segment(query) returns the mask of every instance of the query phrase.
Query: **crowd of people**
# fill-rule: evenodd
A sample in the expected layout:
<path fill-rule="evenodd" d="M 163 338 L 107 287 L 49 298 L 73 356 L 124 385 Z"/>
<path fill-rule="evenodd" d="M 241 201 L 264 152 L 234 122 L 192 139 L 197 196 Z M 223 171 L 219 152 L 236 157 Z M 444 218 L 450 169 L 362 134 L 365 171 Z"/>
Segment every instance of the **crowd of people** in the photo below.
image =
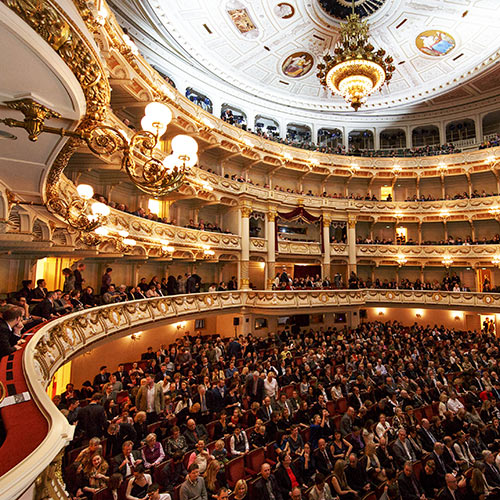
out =
<path fill-rule="evenodd" d="M 94 199 L 99 202 L 106 204 L 110 207 L 132 215 L 140 217 L 145 219 L 170 225 L 177 225 L 177 219 L 170 219 L 166 217 L 161 217 L 149 209 L 145 209 L 141 207 L 138 208 L 134 211 L 130 210 L 126 204 L 109 201 L 103 196 L 98 193 L 94 194 Z M 205 221 L 201 219 L 196 223 L 191 218 L 188 223 L 184 227 L 205 231 L 215 232 L 227 234 L 231 234 L 230 230 L 224 229 L 224 230 L 216 223 Z"/>
<path fill-rule="evenodd" d="M 276 191 L 306 196 L 327 198 L 334 199 L 345 199 L 371 201 L 385 201 L 390 202 L 395 201 L 390 194 L 384 199 L 380 199 L 374 194 L 367 193 L 363 194 L 357 193 L 351 193 L 347 196 L 343 193 L 339 193 L 335 192 L 331 193 L 324 191 L 320 193 L 310 190 L 304 191 L 289 187 L 285 187 L 274 184 L 273 189 Z M 453 195 L 446 194 L 444 198 L 440 198 L 430 194 L 421 194 L 420 196 L 414 195 L 407 198 L 403 201 L 410 202 L 447 201 L 453 200 L 478 198 L 494 196 L 498 196 L 498 193 L 487 193 L 484 189 L 480 191 L 475 188 L 470 195 L 466 192 L 457 193 Z M 240 174 L 233 174 L 225 173 L 223 178 L 242 183 L 246 183 L 267 189 L 271 188 L 269 184 L 265 183 L 261 185 L 250 178 Z M 201 165 L 199 168 L 211 174 L 218 175 L 214 169 Z"/>
<path fill-rule="evenodd" d="M 380 157 L 416 157 L 455 154 L 462 152 L 453 143 L 449 143 L 441 145 L 432 145 L 410 148 L 391 148 L 375 150 L 373 149 L 354 146 L 347 148 L 343 145 L 329 146 L 315 143 L 311 141 L 309 136 L 305 137 L 298 134 L 287 134 L 286 138 L 279 137 L 279 133 L 258 128 L 254 131 L 247 129 L 247 131 L 266 139 L 285 145 L 322 153 L 330 154 L 377 158 Z"/>
<path fill-rule="evenodd" d="M 244 499 L 309 500 L 358 499 L 372 492 L 377 499 L 428 500 L 497 499 L 500 486 L 500 426 L 497 405 L 500 400 L 499 341 L 493 334 L 451 330 L 440 326 L 404 326 L 397 322 L 373 323 L 337 330 L 331 327 L 316 330 L 288 327 L 266 338 L 244 336 L 224 340 L 219 337 L 185 336 L 169 346 L 149 347 L 138 362 L 119 364 L 110 371 L 105 365 L 79 389 L 70 384 L 54 401 L 76 428 L 76 444 L 83 444 L 66 464 L 65 479 L 75 499 L 99 490 L 124 493 L 125 499 L 168 498 L 177 494 L 180 500 Z M 235 477 L 233 469 L 235 463 L 243 464 Z"/>
<path fill-rule="evenodd" d="M 493 147 L 497 147 L 500 146 L 500 135 L 496 133 L 496 137 L 490 139 L 481 143 L 478 149 L 485 149 Z"/>
<path fill-rule="evenodd" d="M 373 280 L 370 278 L 362 279 L 352 271 L 346 283 L 340 273 L 336 273 L 331 281 L 328 277 L 321 278 L 319 274 L 302 277 L 291 277 L 284 268 L 283 271 L 277 273 L 273 283 L 273 290 L 292 290 L 335 289 L 339 290 L 344 289 L 385 289 L 418 290 L 429 290 L 459 292 L 470 291 L 470 289 L 462 284 L 459 276 L 455 273 L 445 275 L 440 283 L 437 279 L 432 282 L 417 279 L 414 281 L 404 278 L 399 280 L 393 279 L 383 279 L 377 278 Z M 483 284 L 483 291 L 492 291 L 490 285 L 488 278 Z"/>
<path fill-rule="evenodd" d="M 500 234 L 497 233 L 490 238 L 483 237 L 482 239 L 474 239 L 470 236 L 464 237 L 457 236 L 457 237 L 450 235 L 445 239 L 441 240 L 425 240 L 419 243 L 410 238 L 407 239 L 399 238 L 395 241 L 389 238 L 380 238 L 376 235 L 374 238 L 357 236 L 356 240 L 356 244 L 390 245 L 438 245 L 473 245 L 492 244 L 496 245 L 500 244 Z"/>

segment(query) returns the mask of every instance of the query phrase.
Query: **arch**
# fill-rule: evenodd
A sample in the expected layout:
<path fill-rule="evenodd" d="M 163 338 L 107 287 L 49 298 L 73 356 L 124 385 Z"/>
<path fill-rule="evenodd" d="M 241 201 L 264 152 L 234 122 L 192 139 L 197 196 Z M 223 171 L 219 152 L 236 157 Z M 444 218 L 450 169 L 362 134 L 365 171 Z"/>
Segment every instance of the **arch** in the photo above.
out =
<path fill-rule="evenodd" d="M 406 130 L 399 128 L 394 128 L 392 129 L 385 129 L 380 132 L 380 149 L 391 149 L 406 148 Z"/>
<path fill-rule="evenodd" d="M 241 109 L 236 106 L 227 103 L 223 103 L 221 107 L 221 118 L 231 124 L 241 126 L 245 131 L 248 123 L 247 118 L 247 114 Z"/>
<path fill-rule="evenodd" d="M 374 135 L 372 130 L 350 130 L 348 137 L 349 148 L 352 150 L 369 150 L 374 149 Z"/>
<path fill-rule="evenodd" d="M 319 146 L 333 148 L 341 147 L 343 143 L 343 133 L 341 129 L 335 128 L 322 128 L 318 130 L 317 137 L 317 143 Z"/>
<path fill-rule="evenodd" d="M 476 139 L 476 129 L 475 120 L 467 118 L 451 122 L 446 125 L 446 143 L 461 141 L 469 139 Z"/>
<path fill-rule="evenodd" d="M 185 94 L 188 99 L 205 110 L 211 113 L 213 112 L 213 104 L 211 99 L 207 96 L 201 92 L 197 91 L 190 87 L 189 86 L 186 90 Z"/>
<path fill-rule="evenodd" d="M 264 132 L 277 138 L 280 134 L 280 126 L 278 121 L 272 118 L 266 117 L 262 115 L 256 115 L 255 120 L 255 124 L 254 124 L 256 132 Z"/>
<path fill-rule="evenodd" d="M 500 131 L 500 109 L 486 114 L 482 119 L 482 123 L 483 137 L 485 141 L 491 138 L 491 136 L 495 137 Z"/>
<path fill-rule="evenodd" d="M 312 138 L 312 133 L 311 128 L 309 125 L 294 123 L 287 123 L 286 137 L 287 139 L 298 143 L 311 142 Z"/>
<path fill-rule="evenodd" d="M 412 132 L 412 147 L 420 147 L 427 146 L 440 145 L 440 139 L 439 128 L 434 125 L 425 125 L 414 128 Z"/>

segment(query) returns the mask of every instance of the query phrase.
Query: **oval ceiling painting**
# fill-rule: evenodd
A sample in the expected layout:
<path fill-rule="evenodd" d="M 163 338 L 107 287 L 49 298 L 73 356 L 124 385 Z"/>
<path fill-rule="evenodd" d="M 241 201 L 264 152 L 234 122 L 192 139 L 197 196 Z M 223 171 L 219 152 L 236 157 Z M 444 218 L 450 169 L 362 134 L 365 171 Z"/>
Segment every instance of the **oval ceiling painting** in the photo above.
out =
<path fill-rule="evenodd" d="M 454 38 L 446 32 L 439 30 L 428 30 L 419 34 L 416 39 L 416 45 L 419 50 L 426 55 L 438 57 L 443 56 L 451 52 L 456 45 Z"/>
<path fill-rule="evenodd" d="M 288 56 L 285 60 L 282 65 L 282 72 L 287 76 L 291 78 L 297 78 L 305 76 L 312 69 L 314 60 L 313 56 L 311 54 L 304 52 L 297 52 Z"/>

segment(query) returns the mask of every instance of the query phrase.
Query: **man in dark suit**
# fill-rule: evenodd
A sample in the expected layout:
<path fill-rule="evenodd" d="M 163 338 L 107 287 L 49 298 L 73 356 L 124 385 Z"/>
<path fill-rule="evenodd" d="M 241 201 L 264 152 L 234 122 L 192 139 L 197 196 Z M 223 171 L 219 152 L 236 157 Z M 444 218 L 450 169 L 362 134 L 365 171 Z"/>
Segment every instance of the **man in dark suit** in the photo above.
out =
<path fill-rule="evenodd" d="M 355 386 L 352 388 L 352 392 L 351 394 L 348 398 L 348 405 L 352 407 L 358 412 L 362 405 L 363 407 L 363 401 L 361 400 L 359 387 Z"/>
<path fill-rule="evenodd" d="M 84 434 L 86 438 L 98 437 L 102 437 L 106 428 L 108 422 L 107 421 L 105 412 L 103 406 L 99 403 L 102 398 L 102 393 L 95 393 L 92 397 L 91 401 L 87 406 L 80 408 L 78 416 L 78 426 Z"/>
<path fill-rule="evenodd" d="M 259 409 L 257 413 L 258 417 L 265 422 L 270 420 L 273 413 L 273 411 L 270 397 L 265 397 L 262 405 Z"/>
<path fill-rule="evenodd" d="M 483 451 L 483 455 L 485 466 L 484 476 L 489 486 L 493 488 L 500 488 L 500 472 L 498 468 L 495 463 L 495 455 L 491 451 L 487 450 L 488 451 Z"/>
<path fill-rule="evenodd" d="M 39 316 L 47 320 L 51 319 L 56 317 L 56 312 L 54 304 L 54 292 L 47 292 L 46 296 L 39 301 L 32 310 L 32 315 Z"/>
<path fill-rule="evenodd" d="M 276 479 L 271 473 L 271 465 L 265 462 L 261 466 L 261 476 L 254 485 L 254 491 L 253 495 L 256 499 L 263 500 L 271 500 L 272 498 L 270 491 L 274 497 L 274 500 L 283 500 L 281 492 Z"/>
<path fill-rule="evenodd" d="M 431 455 L 431 459 L 433 459 L 435 463 L 435 470 L 440 482 L 443 483 L 447 472 L 446 466 L 443 459 L 444 444 L 440 442 L 436 442 L 434 445 L 434 449 Z"/>
<path fill-rule="evenodd" d="M 422 488 L 413 472 L 413 467 L 412 462 L 408 461 L 404 464 L 403 473 L 399 476 L 398 482 L 401 498 L 405 500 L 425 500 L 425 495 Z"/>
<path fill-rule="evenodd" d="M 417 459 L 415 452 L 410 442 L 407 438 L 406 430 L 401 428 L 398 432 L 398 438 L 395 442 L 392 449 L 393 449 L 394 456 L 399 467 L 403 467 L 406 461 L 415 462 Z"/>
<path fill-rule="evenodd" d="M 119 454 L 113 459 L 115 470 L 119 473 L 125 478 L 132 474 L 132 468 L 138 466 L 136 465 L 142 464 L 141 453 L 139 450 L 133 450 L 133 441 L 125 441 L 122 446 L 122 453 Z"/>
<path fill-rule="evenodd" d="M 349 407 L 344 415 L 342 416 L 340 424 L 340 430 L 343 438 L 349 434 L 352 433 L 353 424 L 355 415 L 355 411 L 353 407 Z"/>
<path fill-rule="evenodd" d="M 424 450 L 428 452 L 432 452 L 434 445 L 437 440 L 432 431 L 430 423 L 425 417 L 421 421 L 421 426 L 418 432 L 421 439 L 422 446 Z"/>
<path fill-rule="evenodd" d="M 329 452 L 326 445 L 326 440 L 321 437 L 318 441 L 318 448 L 314 452 L 314 459 L 316 463 L 316 467 L 319 472 L 326 476 L 327 476 L 331 473 L 333 469 L 334 461 Z"/>
<path fill-rule="evenodd" d="M 261 403 L 263 398 L 264 390 L 264 383 L 260 376 L 259 371 L 254 371 L 252 378 L 247 382 L 246 387 L 246 393 L 250 398 L 250 403 L 256 402 Z"/>
<path fill-rule="evenodd" d="M 183 435 L 184 435 L 187 444 L 189 449 L 193 449 L 200 440 L 204 440 L 206 444 L 209 440 L 208 432 L 203 424 L 197 424 L 194 419 L 189 419 L 187 422 L 187 428 Z"/>
<path fill-rule="evenodd" d="M 219 413 L 224 409 L 225 405 L 225 398 L 227 394 L 227 389 L 225 385 L 225 380 L 222 378 L 218 380 L 217 385 L 207 392 L 207 403 L 210 410 L 215 413 Z"/>
<path fill-rule="evenodd" d="M 441 494 L 439 495 L 438 500 L 465 500 L 466 497 L 460 492 L 457 478 L 452 474 L 446 474 L 445 481 L 446 479 L 446 486 L 443 490 Z"/>
<path fill-rule="evenodd" d="M 108 382 L 109 380 L 110 373 L 107 372 L 107 367 L 108 366 L 104 365 L 100 367 L 99 372 L 94 378 L 93 381 L 93 386 L 96 387 L 96 390 L 100 390 L 104 384 Z"/>
<path fill-rule="evenodd" d="M 22 327 L 22 322 L 21 322 L 23 311 L 19 308 L 13 308 L 15 307 L 5 310 L 2 315 L 3 318 L 0 322 L 0 358 L 9 355 L 17 350 L 21 349 L 24 340 L 20 339 L 20 334 Z"/>
<path fill-rule="evenodd" d="M 351 453 L 349 456 L 349 465 L 346 467 L 345 472 L 346 478 L 350 488 L 351 488 L 359 494 L 362 495 L 367 493 L 371 489 L 371 485 L 368 477 L 366 472 L 366 468 L 360 463 L 355 453 Z"/>
<path fill-rule="evenodd" d="M 48 291 L 46 287 L 46 283 L 44 279 L 38 279 L 37 282 L 37 286 L 32 292 L 30 300 L 29 299 L 30 304 L 32 303 L 36 303 L 40 302 L 45 298 L 46 298 Z"/>

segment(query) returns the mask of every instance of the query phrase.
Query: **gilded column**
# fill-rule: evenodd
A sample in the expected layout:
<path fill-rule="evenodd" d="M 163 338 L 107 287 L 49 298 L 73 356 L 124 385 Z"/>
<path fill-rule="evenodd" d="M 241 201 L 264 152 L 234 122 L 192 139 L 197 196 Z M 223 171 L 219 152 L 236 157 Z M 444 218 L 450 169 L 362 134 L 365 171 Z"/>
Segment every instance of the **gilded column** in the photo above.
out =
<path fill-rule="evenodd" d="M 246 206 L 240 207 L 241 217 L 241 253 L 239 270 L 240 274 L 239 278 L 240 289 L 249 289 L 249 266 L 250 244 L 250 230 L 249 219 L 251 212 L 251 208 Z"/>
<path fill-rule="evenodd" d="M 275 222 L 276 217 L 276 213 L 273 209 L 266 213 L 267 219 L 266 235 L 267 243 L 267 274 L 266 289 L 272 289 L 272 285 L 275 275 L 276 247 Z"/>
<path fill-rule="evenodd" d="M 352 272 L 357 272 L 356 249 L 356 217 L 353 215 L 348 215 L 348 231 L 347 235 L 348 251 L 348 275 Z"/>
<path fill-rule="evenodd" d="M 331 259 L 330 236 L 330 231 L 331 219 L 323 215 L 323 229 L 322 227 L 323 233 L 323 278 L 327 278 L 331 281 Z"/>

